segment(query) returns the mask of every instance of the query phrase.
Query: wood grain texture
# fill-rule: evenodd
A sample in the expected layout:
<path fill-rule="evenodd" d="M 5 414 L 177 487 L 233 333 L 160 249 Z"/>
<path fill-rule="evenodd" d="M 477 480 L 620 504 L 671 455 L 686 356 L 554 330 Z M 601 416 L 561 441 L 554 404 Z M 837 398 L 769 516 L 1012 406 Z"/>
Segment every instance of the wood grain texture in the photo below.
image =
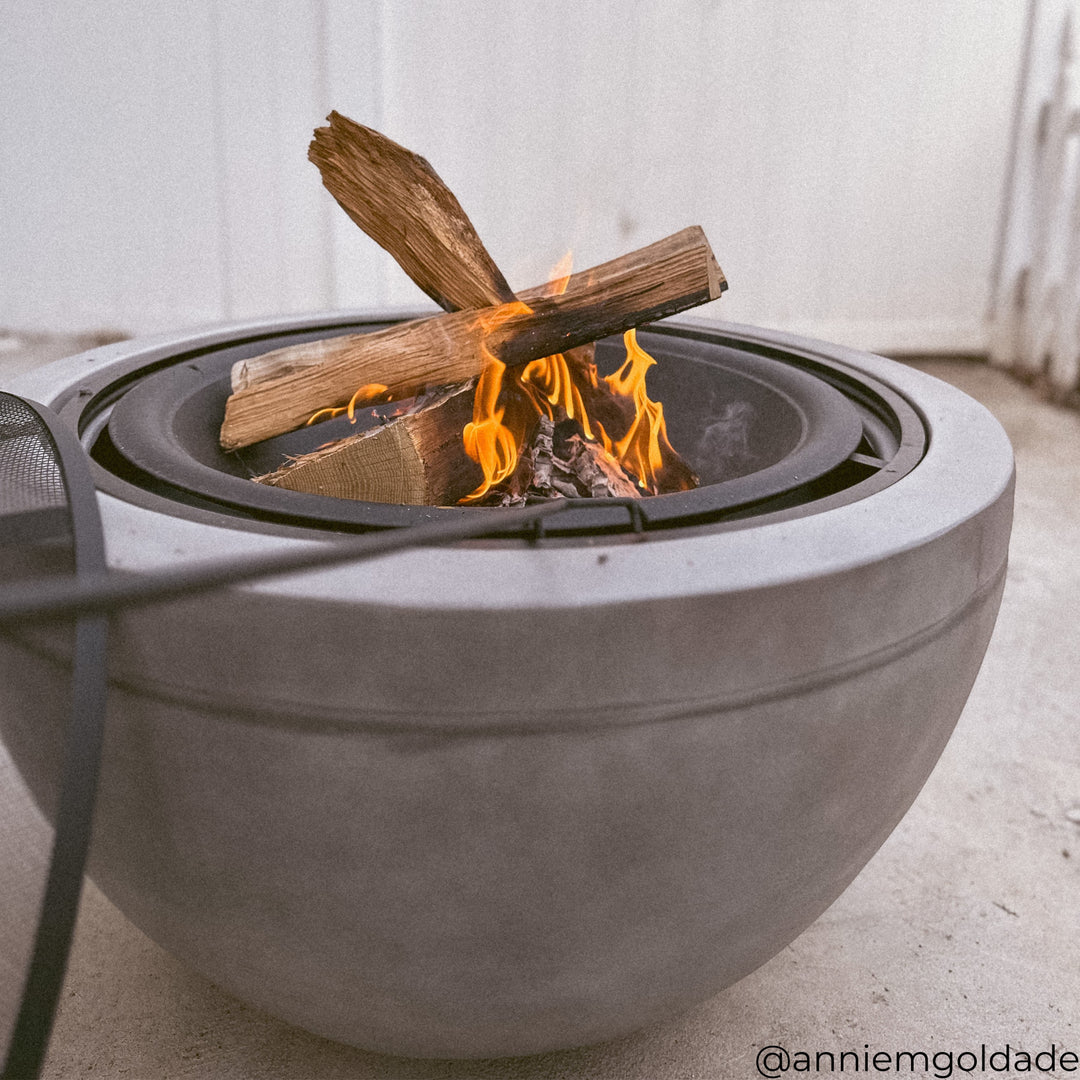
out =
<path fill-rule="evenodd" d="M 412 280 L 443 308 L 450 310 L 482 307 L 515 300 L 513 291 L 484 247 L 461 205 L 427 161 L 387 137 L 334 111 L 328 116 L 329 126 L 316 129 L 307 156 L 319 168 L 324 184 L 350 218 L 396 259 Z"/>
<path fill-rule="evenodd" d="M 357 500 L 416 505 L 452 505 L 475 489 L 483 479 L 480 468 L 462 450 L 461 428 L 471 419 L 474 384 L 470 382 L 437 397 L 424 407 L 371 430 L 335 442 L 291 461 L 273 473 L 255 479 L 260 483 L 295 491 Z"/>

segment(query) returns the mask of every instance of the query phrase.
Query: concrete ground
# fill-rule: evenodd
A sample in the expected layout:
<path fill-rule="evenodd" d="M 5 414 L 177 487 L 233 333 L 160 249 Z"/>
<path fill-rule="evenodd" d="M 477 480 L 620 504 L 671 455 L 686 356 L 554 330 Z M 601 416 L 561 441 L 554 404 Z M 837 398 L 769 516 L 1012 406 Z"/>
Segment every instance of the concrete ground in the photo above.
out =
<path fill-rule="evenodd" d="M 1017 453 L 1018 485 L 1011 562 L 1001 613 L 985 662 L 953 739 L 910 813 L 846 893 L 796 941 L 758 971 L 686 1015 L 613 1043 L 527 1058 L 474 1062 L 434 1062 L 392 1058 L 341 1046 L 291 1028 L 220 991 L 138 932 L 91 884 L 85 891 L 66 985 L 45 1072 L 50 1080 L 92 1077 L 355 1080 L 504 1077 L 537 1080 L 719 1080 L 757 1076 L 756 1054 L 770 1044 L 798 1053 L 832 1052 L 855 1051 L 857 1071 L 867 1071 L 864 1052 L 924 1051 L 934 1062 L 922 1075 L 945 1076 L 949 1052 L 960 1076 L 972 1060 L 955 1056 L 970 1051 L 1080 1052 L 1080 463 L 1080 414 L 1045 404 L 1004 374 L 977 362 L 942 359 L 917 365 L 961 387 L 988 406 L 1006 427 Z M 42 357 L 25 345 L 0 351 L 0 387 L 15 370 Z M 906 1060 L 889 1070 L 913 1075 Z"/>

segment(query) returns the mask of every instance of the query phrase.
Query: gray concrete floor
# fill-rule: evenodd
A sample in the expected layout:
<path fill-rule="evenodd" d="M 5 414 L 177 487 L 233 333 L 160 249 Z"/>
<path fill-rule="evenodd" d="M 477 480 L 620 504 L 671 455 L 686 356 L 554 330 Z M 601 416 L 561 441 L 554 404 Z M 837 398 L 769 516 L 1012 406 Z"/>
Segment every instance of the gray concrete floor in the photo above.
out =
<path fill-rule="evenodd" d="M 920 1051 L 939 1053 L 1015 1048 L 1080 1052 L 1080 429 L 1080 415 L 1044 403 L 1004 374 L 972 361 L 934 360 L 917 365 L 961 387 L 988 406 L 1005 426 L 1016 450 L 1018 475 L 1016 515 L 1008 582 L 996 631 L 965 712 L 935 772 L 905 819 L 846 893 L 794 943 L 752 975 L 685 1015 L 614 1043 L 526 1058 L 478 1062 L 429 1062 L 386 1057 L 335 1044 L 284 1025 L 223 993 L 145 938 L 90 884 L 84 895 L 71 964 L 44 1076 L 56 1080 L 90 1077 L 357 1080 L 510 1077 L 532 1080 L 717 1080 L 754 1076 L 758 1048 L 777 1043 L 792 1051 Z M 31 348 L 0 351 L 0 384 L 20 366 L 45 358 Z"/>

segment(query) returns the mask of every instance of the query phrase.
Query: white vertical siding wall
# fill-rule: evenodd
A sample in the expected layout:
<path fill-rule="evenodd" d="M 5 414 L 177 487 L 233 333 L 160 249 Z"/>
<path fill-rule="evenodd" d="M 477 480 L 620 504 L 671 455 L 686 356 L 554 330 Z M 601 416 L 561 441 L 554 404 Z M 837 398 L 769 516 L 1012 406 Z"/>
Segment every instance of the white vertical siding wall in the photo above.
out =
<path fill-rule="evenodd" d="M 1080 397 L 1080 59 L 1080 0 L 1032 0 L 1024 62 L 1017 100 L 1000 240 L 992 274 L 990 354 L 992 361 L 1034 382 L 1053 399 L 1076 402 Z"/>
<path fill-rule="evenodd" d="M 885 5 L 872 0 L 667 0 L 626 4 L 611 0 L 549 0 L 545 4 L 368 0 L 194 0 L 187 4 L 58 1 L 10 5 L 0 49 L 4 105 L 0 119 L 0 326 L 78 329 L 108 325 L 139 331 L 244 315 L 357 304 L 420 303 L 420 293 L 333 205 L 304 156 L 310 131 L 332 106 L 427 155 L 459 197 L 513 285 L 533 285 L 570 245 L 581 267 L 693 223 L 703 224 L 733 287 L 715 311 L 730 319 L 781 326 L 881 349 L 980 349 L 1025 9 L 1020 0 L 955 0 L 947 5 Z"/>
<path fill-rule="evenodd" d="M 320 0 L 263 0 L 257 3 L 213 3 L 213 37 L 215 161 L 220 188 L 218 204 L 224 314 L 230 317 L 299 310 L 326 305 L 332 293 L 332 265 L 328 257 L 331 204 L 311 190 L 314 168 L 305 160 L 311 129 L 322 114 L 326 94 L 323 57 L 323 6 Z"/>

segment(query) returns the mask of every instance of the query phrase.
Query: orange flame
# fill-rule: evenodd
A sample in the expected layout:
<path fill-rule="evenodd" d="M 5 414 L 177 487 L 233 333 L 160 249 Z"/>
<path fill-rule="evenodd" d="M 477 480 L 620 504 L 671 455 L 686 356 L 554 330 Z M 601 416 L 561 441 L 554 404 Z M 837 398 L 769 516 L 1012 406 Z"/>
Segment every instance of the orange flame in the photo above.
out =
<path fill-rule="evenodd" d="M 325 408 L 317 411 L 307 420 L 305 426 L 309 426 L 321 420 L 335 418 L 346 413 L 351 423 L 356 424 L 355 411 L 357 407 L 375 402 L 378 398 L 387 393 L 388 388 L 385 384 L 371 383 L 360 387 L 345 406 Z M 393 400 L 387 396 L 386 401 Z"/>
<path fill-rule="evenodd" d="M 544 296 L 550 296 L 561 295 L 566 291 L 571 275 L 573 263 L 573 250 L 568 250 L 553 267 L 549 279 L 544 288 Z"/>
<path fill-rule="evenodd" d="M 666 454 L 676 456 L 667 437 L 662 405 L 647 398 L 645 374 L 656 361 L 639 346 L 633 328 L 623 336 L 628 357 L 618 371 L 603 380 L 615 396 L 630 400 L 633 419 L 619 439 L 612 439 L 600 423 L 589 419 L 582 390 L 562 353 L 528 362 L 504 388 L 505 366 L 481 345 L 486 357 L 474 400 L 473 421 L 462 431 L 466 453 L 481 466 L 484 481 L 460 502 L 478 502 L 494 487 L 513 476 L 521 449 L 540 414 L 554 420 L 564 417 L 578 421 L 587 439 L 600 441 L 606 451 L 650 494 L 658 491 L 658 477 Z M 544 295 L 559 295 L 566 291 L 571 274 L 572 253 L 568 251 L 553 271 Z M 512 315 L 532 310 L 522 303 L 505 305 L 493 313 L 481 327 L 486 336 Z M 597 384 L 594 370 L 577 372 L 578 378 L 590 379 L 594 389 Z"/>
<path fill-rule="evenodd" d="M 464 448 L 469 456 L 481 466 L 483 477 L 481 484 L 460 502 L 467 503 L 480 501 L 491 488 L 509 478 L 516 468 L 520 450 L 539 415 L 555 420 L 560 411 L 571 419 L 578 419 L 587 438 L 594 438 L 581 393 L 562 353 L 530 361 L 516 374 L 514 382 L 503 388 L 504 365 L 481 346 L 487 357 L 476 391 L 473 420 L 463 431 Z M 568 251 L 554 267 L 544 291 L 545 296 L 562 295 L 568 286 L 572 267 L 572 251 Z M 527 305 L 519 302 L 518 306 L 506 305 L 494 312 L 483 329 L 488 334 L 511 315 L 530 311 Z"/>
<path fill-rule="evenodd" d="M 665 450 L 674 453 L 667 438 L 662 404 L 649 399 L 646 392 L 646 373 L 656 362 L 637 342 L 635 329 L 630 329 L 623 335 L 627 358 L 617 372 L 604 379 L 614 394 L 632 399 L 634 407 L 634 418 L 627 432 L 614 444 L 603 432 L 604 448 L 629 472 L 637 477 L 639 486 L 653 493 L 657 491 L 657 475 L 663 464 Z"/>
<path fill-rule="evenodd" d="M 562 409 L 568 418 L 578 420 L 588 438 L 594 438 L 580 389 L 577 385 L 563 355 L 555 355 L 532 361 L 523 368 L 517 377 L 518 384 L 536 408 L 537 414 L 545 414 L 551 419 L 555 419 L 557 410 Z"/>
<path fill-rule="evenodd" d="M 465 453 L 481 467 L 484 478 L 478 487 L 460 502 L 465 503 L 478 501 L 495 485 L 510 477 L 517 465 L 519 448 L 524 437 L 524 425 L 520 421 L 512 426 L 502 423 L 507 416 L 507 402 L 500 403 L 506 366 L 492 354 L 482 339 L 480 347 L 485 359 L 474 397 L 473 420 L 464 427 L 462 434 Z M 532 311 L 527 305 L 519 301 L 500 306 L 481 318 L 478 325 L 485 338 L 512 316 Z"/>

